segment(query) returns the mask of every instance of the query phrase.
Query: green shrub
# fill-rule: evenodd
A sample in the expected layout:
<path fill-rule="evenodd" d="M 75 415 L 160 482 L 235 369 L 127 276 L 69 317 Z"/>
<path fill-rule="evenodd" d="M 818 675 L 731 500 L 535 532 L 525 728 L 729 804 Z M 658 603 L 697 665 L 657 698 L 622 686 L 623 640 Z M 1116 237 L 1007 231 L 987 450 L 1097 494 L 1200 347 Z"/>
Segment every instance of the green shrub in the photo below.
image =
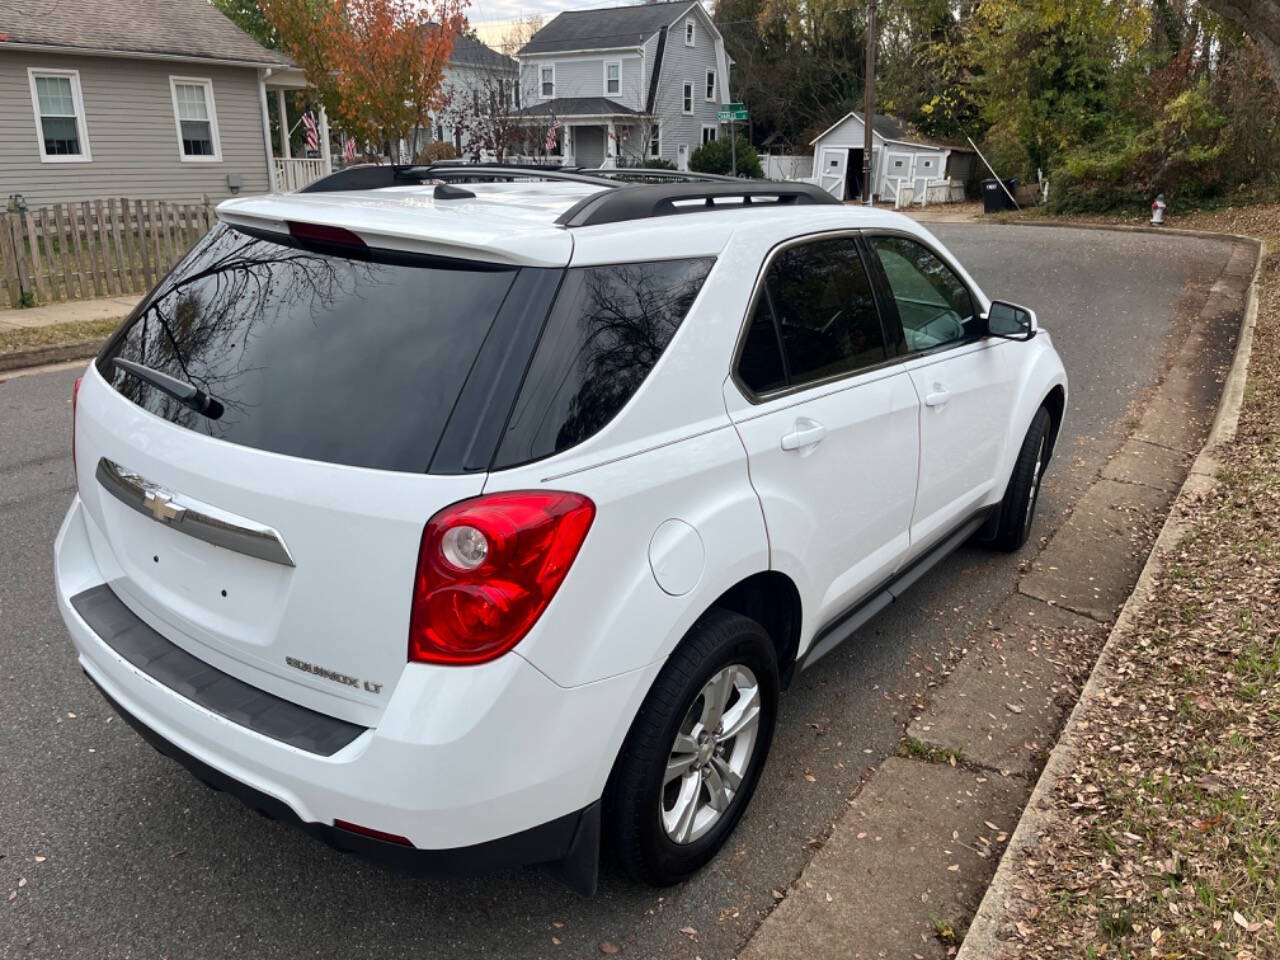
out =
<path fill-rule="evenodd" d="M 703 173 L 726 175 L 733 173 L 733 161 L 731 140 L 727 137 L 710 141 L 694 151 L 689 161 L 690 170 Z M 763 173 L 758 154 L 744 136 L 738 135 L 736 142 L 737 175 L 762 179 Z"/>

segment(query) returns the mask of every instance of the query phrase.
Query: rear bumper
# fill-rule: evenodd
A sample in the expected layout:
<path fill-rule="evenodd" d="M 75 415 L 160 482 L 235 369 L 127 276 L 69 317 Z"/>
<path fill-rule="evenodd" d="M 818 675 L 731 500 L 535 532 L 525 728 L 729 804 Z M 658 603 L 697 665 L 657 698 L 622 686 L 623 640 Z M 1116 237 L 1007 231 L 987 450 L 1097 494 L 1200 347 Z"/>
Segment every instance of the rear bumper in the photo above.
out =
<path fill-rule="evenodd" d="M 555 874 L 573 889 L 588 896 L 595 892 L 600 832 L 600 806 L 598 801 L 583 809 L 513 835 L 470 846 L 436 850 L 424 850 L 364 835 L 331 825 L 304 821 L 285 803 L 227 775 L 168 741 L 124 708 L 95 682 L 98 689 L 117 714 L 163 755 L 173 759 L 210 788 L 232 794 L 250 808 L 272 819 L 294 824 L 338 850 L 354 854 L 388 868 L 415 875 L 466 875 L 530 864 L 551 864 Z"/>
<path fill-rule="evenodd" d="M 477 667 L 453 668 L 413 664 L 406 668 L 377 723 L 327 756 L 272 738 L 165 685 L 104 641 L 72 604 L 71 599 L 110 580 L 94 559 L 82 505 L 75 499 L 55 543 L 55 577 L 59 606 L 85 672 L 120 713 L 162 751 L 207 781 L 276 818 L 297 823 L 336 846 L 415 872 L 477 872 L 500 866 L 568 860 L 566 880 L 580 890 L 591 885 L 582 879 L 589 859 L 592 879 L 598 823 L 597 806 L 614 757 L 659 665 L 573 688 L 559 687 L 516 654 Z M 382 841 L 333 826 L 338 819 L 408 839 L 413 847 Z M 133 611 L 146 624 L 194 656 L 200 650 L 143 611 Z"/>

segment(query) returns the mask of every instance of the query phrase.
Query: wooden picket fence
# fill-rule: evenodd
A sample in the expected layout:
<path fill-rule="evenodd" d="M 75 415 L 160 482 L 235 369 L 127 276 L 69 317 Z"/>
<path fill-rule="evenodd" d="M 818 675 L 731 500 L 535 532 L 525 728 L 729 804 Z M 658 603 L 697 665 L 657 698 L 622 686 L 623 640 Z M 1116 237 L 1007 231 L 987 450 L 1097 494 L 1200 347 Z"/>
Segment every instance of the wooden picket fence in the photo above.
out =
<path fill-rule="evenodd" d="M 215 221 L 213 205 L 114 198 L 57 204 L 24 212 L 0 212 L 0 274 L 5 302 L 15 307 L 116 295 L 144 294 L 208 231 Z"/>

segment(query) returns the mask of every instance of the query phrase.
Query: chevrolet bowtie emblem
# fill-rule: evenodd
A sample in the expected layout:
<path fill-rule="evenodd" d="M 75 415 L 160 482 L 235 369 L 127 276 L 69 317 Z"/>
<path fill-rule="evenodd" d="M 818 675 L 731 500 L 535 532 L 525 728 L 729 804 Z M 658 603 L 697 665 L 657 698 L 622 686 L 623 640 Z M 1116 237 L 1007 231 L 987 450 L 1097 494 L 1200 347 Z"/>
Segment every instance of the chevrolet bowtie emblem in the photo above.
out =
<path fill-rule="evenodd" d="M 171 496 L 162 492 L 148 491 L 145 495 L 144 504 L 146 508 L 158 522 L 170 523 L 181 518 L 185 512 L 185 508 L 174 503 Z"/>

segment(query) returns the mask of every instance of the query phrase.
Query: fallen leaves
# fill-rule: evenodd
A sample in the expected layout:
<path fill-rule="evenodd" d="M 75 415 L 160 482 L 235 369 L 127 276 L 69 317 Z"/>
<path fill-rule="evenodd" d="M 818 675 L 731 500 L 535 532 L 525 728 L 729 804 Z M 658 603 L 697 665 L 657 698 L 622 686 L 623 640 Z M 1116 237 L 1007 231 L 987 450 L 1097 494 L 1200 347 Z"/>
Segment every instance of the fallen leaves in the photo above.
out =
<path fill-rule="evenodd" d="M 1014 850 L 1002 930 L 1023 960 L 1084 956 L 1280 958 L 1280 886 L 1276 872 L 1280 801 L 1280 560 L 1280 256 L 1273 251 L 1265 262 L 1250 374 L 1238 434 L 1215 450 L 1217 485 L 1196 497 L 1183 497 L 1173 512 L 1186 533 L 1164 552 L 1144 602 L 1130 607 L 1106 654 L 1094 694 L 1084 700 L 1064 735 L 1070 766 L 1056 775 L 1027 848 Z M 1268 232 L 1270 250 L 1280 249 L 1280 205 L 1217 212 L 1209 218 L 1219 229 L 1248 233 Z M 1230 336 L 1239 315 L 1187 325 L 1190 337 Z M 1011 701 L 1004 708 L 1015 715 L 1022 705 Z"/>
<path fill-rule="evenodd" d="M 1263 924 L 1257 921 L 1249 921 L 1238 911 L 1233 911 L 1232 918 L 1237 925 L 1249 933 L 1256 933 L 1262 928 Z"/>

